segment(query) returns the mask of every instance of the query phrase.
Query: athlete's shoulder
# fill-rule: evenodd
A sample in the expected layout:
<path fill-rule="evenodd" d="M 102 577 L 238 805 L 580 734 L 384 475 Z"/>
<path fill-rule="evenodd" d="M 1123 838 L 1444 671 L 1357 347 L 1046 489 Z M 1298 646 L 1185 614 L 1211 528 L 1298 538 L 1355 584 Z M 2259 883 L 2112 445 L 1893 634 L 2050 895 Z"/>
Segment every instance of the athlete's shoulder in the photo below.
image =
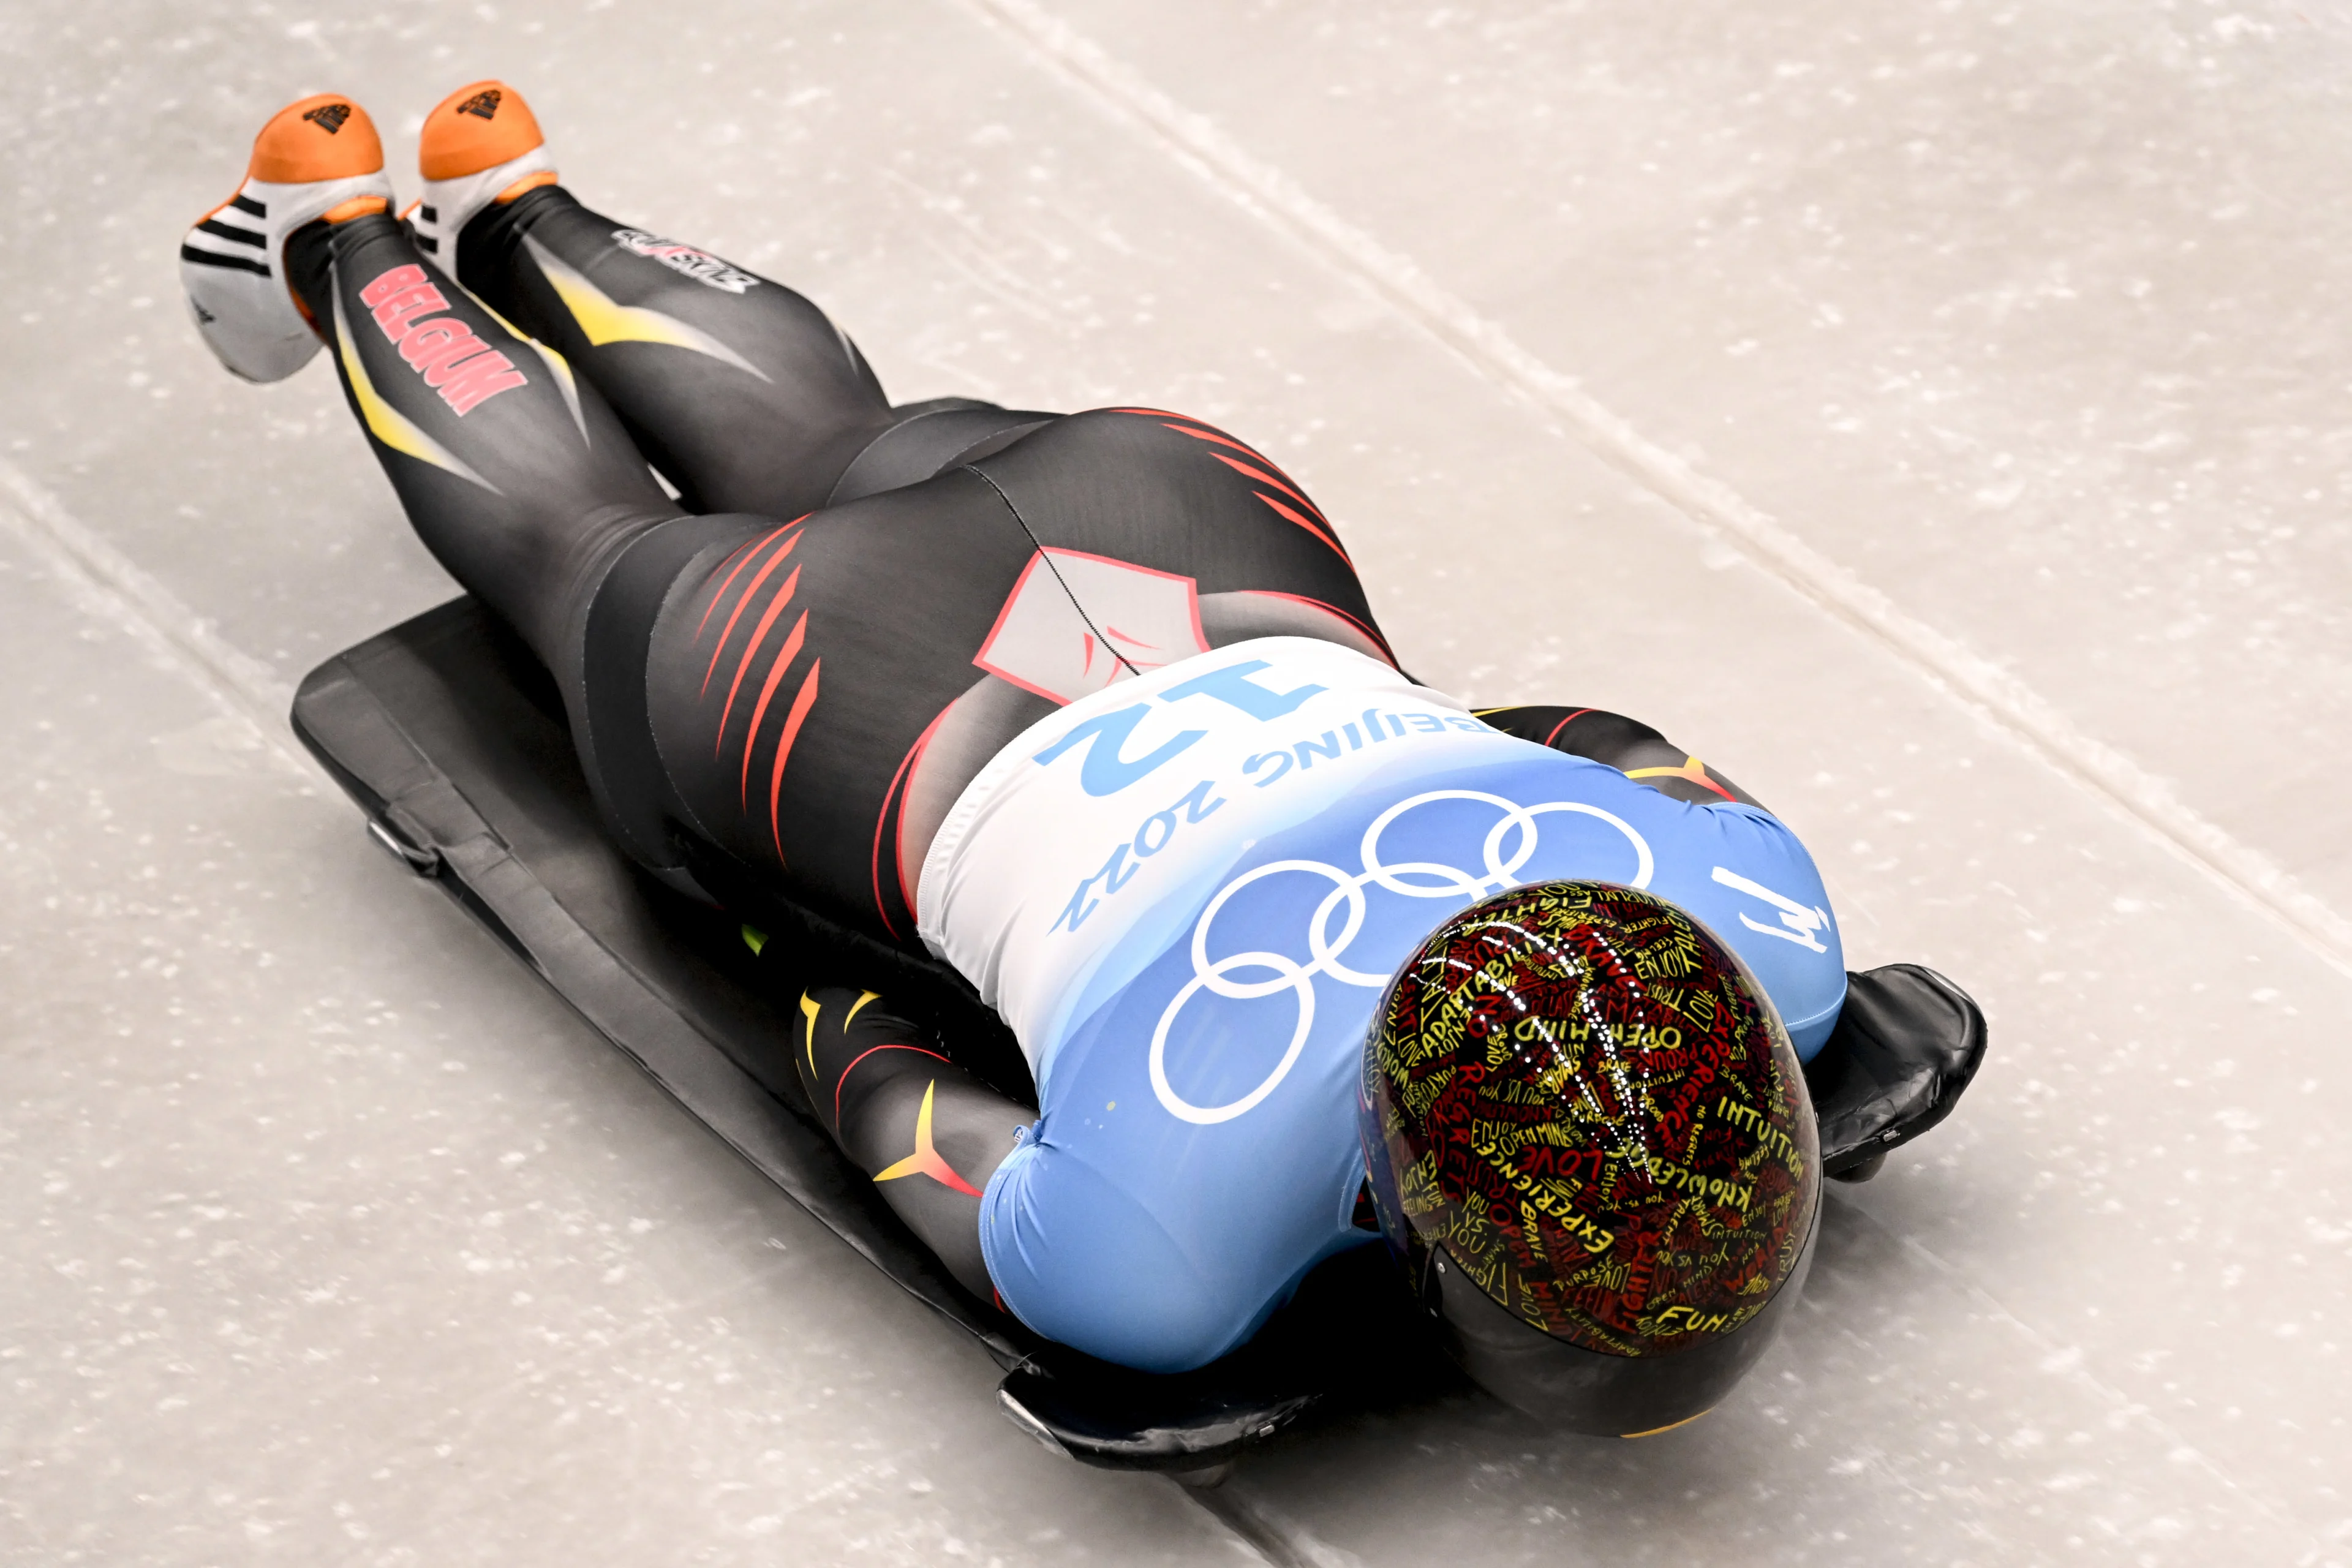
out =
<path fill-rule="evenodd" d="M 1729 852 L 1779 859 L 1801 858 L 1810 861 L 1810 855 L 1800 835 L 1785 820 L 1762 806 L 1739 801 L 1693 803 L 1676 802 L 1685 806 L 1693 827 L 1712 834 Z"/>
<path fill-rule="evenodd" d="M 1558 797 L 1633 814 L 1664 830 L 1702 837 L 1795 837 L 1786 825 L 1764 808 L 1733 801 L 1688 802 L 1667 795 L 1607 763 L 1559 751 L 1523 738 L 1487 729 L 1492 746 L 1480 753 L 1475 766 L 1497 783 L 1523 791 L 1542 789 Z"/>
<path fill-rule="evenodd" d="M 1801 839 L 1790 825 L 1763 806 L 1733 800 L 1692 802 L 1670 796 L 1610 764 L 1564 752 L 1517 737 L 1502 736 L 1513 750 L 1495 759 L 1495 765 L 1529 782 L 1538 781 L 1594 805 L 1622 805 L 1664 830 L 1748 847 L 1760 853 L 1802 852 Z"/>

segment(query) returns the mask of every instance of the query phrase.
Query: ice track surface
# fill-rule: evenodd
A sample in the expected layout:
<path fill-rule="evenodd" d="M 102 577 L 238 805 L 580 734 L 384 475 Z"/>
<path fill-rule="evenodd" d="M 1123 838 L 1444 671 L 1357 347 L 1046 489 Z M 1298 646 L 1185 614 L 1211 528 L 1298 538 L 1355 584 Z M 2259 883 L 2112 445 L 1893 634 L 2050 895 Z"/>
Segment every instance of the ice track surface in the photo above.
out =
<path fill-rule="evenodd" d="M 31 1564 L 1196 1563 L 2318 1563 L 2351 1559 L 2352 1277 L 2352 819 L 2335 798 L 2351 764 L 2352 268 L 2346 268 L 2352 26 L 2335 6 L 2108 1 L 1684 5 L 945 0 L 324 8 L 24 0 L 0 20 L 9 167 L 0 426 L 0 1562 Z M 232 384 L 182 318 L 173 263 L 180 230 L 231 187 L 261 118 L 302 91 L 349 90 L 377 114 L 405 198 L 418 114 L 455 84 L 490 73 L 528 90 L 568 180 L 601 208 L 793 282 L 832 310 L 901 400 L 955 393 L 1052 408 L 1143 400 L 1218 420 L 1277 454 L 1342 525 L 1407 665 L 1473 700 L 1569 700 L 1641 714 L 1734 773 L 1806 835 L 1839 898 L 1852 963 L 1925 960 L 1968 984 L 1992 1017 L 1994 1054 L 1958 1116 L 1865 1187 L 1832 1190 L 1819 1263 L 1787 1338 L 1725 1408 L 1641 1444 L 1550 1437 L 1470 1397 L 1390 1408 L 1256 1457 L 1215 1494 L 1060 1462 L 999 1420 L 991 1365 L 754 1176 L 445 901 L 371 847 L 341 795 L 292 754 L 281 715 L 301 670 L 451 591 L 406 530 L 322 363 L 274 390 Z"/>

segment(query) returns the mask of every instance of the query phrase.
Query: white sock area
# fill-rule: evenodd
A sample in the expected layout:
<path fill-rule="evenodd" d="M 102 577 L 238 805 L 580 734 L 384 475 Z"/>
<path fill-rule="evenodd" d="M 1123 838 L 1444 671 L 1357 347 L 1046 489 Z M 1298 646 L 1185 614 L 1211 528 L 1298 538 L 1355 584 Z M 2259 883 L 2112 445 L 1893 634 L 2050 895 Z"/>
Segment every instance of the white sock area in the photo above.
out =
<path fill-rule="evenodd" d="M 230 200 L 191 228 L 183 243 L 179 268 L 191 315 L 206 344 L 229 370 L 247 380 L 266 383 L 282 380 L 302 367 L 321 343 L 301 313 L 285 280 L 283 253 L 286 236 L 357 196 L 393 197 L 389 180 L 379 173 L 290 185 L 247 179 Z"/>
<path fill-rule="evenodd" d="M 555 174 L 554 165 L 543 143 L 514 158 L 478 173 L 454 179 L 426 182 L 422 199 L 409 218 L 419 247 L 446 270 L 454 268 L 456 239 L 473 216 L 518 182 L 536 174 Z"/>

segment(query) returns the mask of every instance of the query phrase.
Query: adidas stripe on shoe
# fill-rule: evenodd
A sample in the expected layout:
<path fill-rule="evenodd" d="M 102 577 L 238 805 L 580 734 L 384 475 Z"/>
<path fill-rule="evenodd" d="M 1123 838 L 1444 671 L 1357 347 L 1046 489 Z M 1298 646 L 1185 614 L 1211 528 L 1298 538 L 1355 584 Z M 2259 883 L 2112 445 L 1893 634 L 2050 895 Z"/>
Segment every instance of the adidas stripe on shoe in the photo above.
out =
<path fill-rule="evenodd" d="M 280 381 L 300 368 L 322 344 L 285 279 L 284 245 L 289 234 L 316 220 L 333 222 L 389 209 L 392 194 L 376 131 L 364 111 L 341 95 L 323 94 L 299 100 L 275 114 L 257 137 L 246 178 L 234 195 L 188 230 L 180 251 L 182 280 L 193 319 L 208 347 L 236 375 L 259 383 Z"/>

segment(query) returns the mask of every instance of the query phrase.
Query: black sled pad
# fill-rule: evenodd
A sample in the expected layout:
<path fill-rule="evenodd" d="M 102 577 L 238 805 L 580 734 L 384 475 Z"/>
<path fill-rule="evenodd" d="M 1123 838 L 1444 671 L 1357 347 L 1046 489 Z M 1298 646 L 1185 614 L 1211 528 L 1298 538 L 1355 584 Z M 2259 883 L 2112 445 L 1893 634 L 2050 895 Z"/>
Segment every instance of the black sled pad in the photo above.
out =
<path fill-rule="evenodd" d="M 1043 1339 L 961 1289 L 890 1212 L 810 1115 L 787 1053 L 793 993 L 779 995 L 776 964 L 754 958 L 737 919 L 681 896 L 637 870 L 601 828 L 551 681 L 521 646 L 471 598 L 458 598 L 331 658 L 302 681 L 291 710 L 294 731 L 362 809 L 373 837 L 417 876 L 428 877 L 670 1094 L 821 1223 L 948 1322 L 974 1338 L 1006 1373 L 999 1395 L 1006 1415 L 1030 1436 L 1084 1462 L 1108 1468 L 1209 1471 L 1366 1384 L 1426 1386 L 1444 1382 L 1412 1304 L 1379 1247 L 1360 1248 L 1327 1262 L 1246 1348 L 1197 1373 L 1160 1378 L 1103 1363 Z"/>

